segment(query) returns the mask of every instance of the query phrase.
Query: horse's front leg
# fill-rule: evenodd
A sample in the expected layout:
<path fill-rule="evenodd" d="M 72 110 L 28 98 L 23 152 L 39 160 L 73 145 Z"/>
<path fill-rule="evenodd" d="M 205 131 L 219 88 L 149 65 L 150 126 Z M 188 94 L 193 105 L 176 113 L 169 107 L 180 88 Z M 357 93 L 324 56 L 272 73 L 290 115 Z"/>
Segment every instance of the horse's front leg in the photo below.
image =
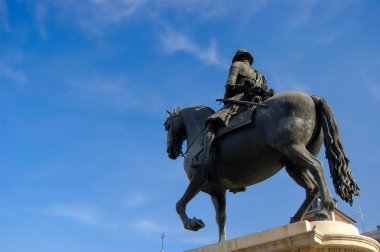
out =
<path fill-rule="evenodd" d="M 216 221 L 218 226 L 219 232 L 219 242 L 222 242 L 226 240 L 226 231 L 225 227 L 226 219 L 226 192 L 225 190 L 221 190 L 211 193 L 210 193 L 212 200 L 216 213 Z"/>
<path fill-rule="evenodd" d="M 207 173 L 206 168 L 201 168 L 194 170 L 189 184 L 184 194 L 181 198 L 176 205 L 176 210 L 181 219 L 185 229 L 193 231 L 197 231 L 205 226 L 204 222 L 200 219 L 195 218 L 195 217 L 191 219 L 187 216 L 186 211 L 186 206 L 201 190 L 208 182 Z"/>

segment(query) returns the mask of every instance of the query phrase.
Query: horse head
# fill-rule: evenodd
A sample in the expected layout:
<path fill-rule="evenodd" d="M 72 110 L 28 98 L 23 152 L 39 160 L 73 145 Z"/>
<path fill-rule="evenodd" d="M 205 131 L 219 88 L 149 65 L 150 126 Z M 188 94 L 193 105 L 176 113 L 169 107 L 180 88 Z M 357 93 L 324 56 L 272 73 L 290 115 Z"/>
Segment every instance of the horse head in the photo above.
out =
<path fill-rule="evenodd" d="M 165 129 L 168 132 L 167 137 L 167 149 L 168 157 L 173 160 L 178 158 L 182 153 L 182 145 L 184 141 L 186 138 L 185 128 L 181 117 L 180 108 L 175 108 L 173 112 L 166 111 L 169 113 L 169 116 L 164 123 Z"/>

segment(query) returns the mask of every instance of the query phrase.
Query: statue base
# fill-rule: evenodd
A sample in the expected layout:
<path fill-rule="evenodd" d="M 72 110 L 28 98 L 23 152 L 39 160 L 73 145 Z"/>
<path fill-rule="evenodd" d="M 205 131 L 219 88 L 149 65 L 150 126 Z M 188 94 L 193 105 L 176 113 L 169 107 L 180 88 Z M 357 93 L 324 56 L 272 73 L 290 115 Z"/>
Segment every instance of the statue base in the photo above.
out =
<path fill-rule="evenodd" d="M 253 251 L 258 252 L 282 252 L 288 251 L 307 252 L 305 251 L 320 252 L 380 252 L 380 244 L 372 238 L 360 235 L 357 228 L 350 224 L 337 221 L 315 221 L 313 222 L 303 221 L 253 234 L 211 245 L 188 251 L 195 252 L 249 252 Z"/>

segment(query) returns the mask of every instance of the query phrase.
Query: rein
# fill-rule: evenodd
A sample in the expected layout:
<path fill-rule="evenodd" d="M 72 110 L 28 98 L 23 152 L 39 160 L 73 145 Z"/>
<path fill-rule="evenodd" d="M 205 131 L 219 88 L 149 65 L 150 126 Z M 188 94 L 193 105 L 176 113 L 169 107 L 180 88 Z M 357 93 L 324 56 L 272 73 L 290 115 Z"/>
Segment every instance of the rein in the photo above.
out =
<path fill-rule="evenodd" d="M 200 131 L 194 139 L 188 146 L 186 151 L 184 152 L 186 153 L 181 154 L 184 158 L 185 156 L 191 147 L 195 142 L 201 134 L 201 133 L 205 131 L 205 128 L 204 128 L 201 130 Z"/>

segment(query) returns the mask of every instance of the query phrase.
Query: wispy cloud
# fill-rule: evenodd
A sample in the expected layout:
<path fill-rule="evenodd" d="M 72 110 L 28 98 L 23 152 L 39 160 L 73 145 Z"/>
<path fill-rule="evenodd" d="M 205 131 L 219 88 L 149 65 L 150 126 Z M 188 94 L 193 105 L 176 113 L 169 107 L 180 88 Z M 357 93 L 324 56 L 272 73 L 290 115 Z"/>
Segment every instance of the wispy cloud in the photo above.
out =
<path fill-rule="evenodd" d="M 136 220 L 138 221 L 134 222 L 133 227 L 138 231 L 147 234 L 154 233 L 158 233 L 163 231 L 167 228 L 165 226 L 161 225 L 154 221 L 147 219 L 142 219 L 140 220 Z"/>
<path fill-rule="evenodd" d="M 4 0 L 0 0 L 0 28 L 4 29 L 4 31 L 9 32 L 10 30 L 10 26 L 8 20 L 8 10 L 6 2 Z"/>
<path fill-rule="evenodd" d="M 113 0 L 109 1 L 103 0 L 89 0 L 83 1 L 65 0 L 63 1 L 57 1 L 51 4 L 52 7 L 57 7 L 61 17 L 67 21 L 74 22 L 77 24 L 83 29 L 89 32 L 97 34 L 102 34 L 102 30 L 108 25 L 120 23 L 130 18 L 142 8 L 146 4 L 147 0 Z"/>
<path fill-rule="evenodd" d="M 138 11 L 140 7 L 144 6 L 147 0 L 116 0 L 112 1 L 100 0 L 90 0 L 89 3 L 90 7 L 93 11 L 92 15 L 93 14 L 103 14 L 102 18 L 104 21 L 113 23 L 115 22 L 119 22 L 131 16 Z"/>
<path fill-rule="evenodd" d="M 76 205 L 54 205 L 43 209 L 43 213 L 49 215 L 59 217 L 67 218 L 86 225 L 93 226 L 100 226 L 102 222 L 97 211 L 93 208 L 89 207 L 85 207 Z"/>
<path fill-rule="evenodd" d="M 272 77 L 273 81 L 272 81 L 270 86 L 275 89 L 278 93 L 286 91 L 299 91 L 308 93 L 309 90 L 308 85 L 306 85 L 299 80 L 297 79 L 296 75 L 292 73 L 292 71 L 283 66 L 287 64 L 281 64 L 281 62 L 279 62 L 273 61 L 273 69 Z M 279 64 L 281 65 L 276 65 Z"/>
<path fill-rule="evenodd" d="M 139 103 L 137 96 L 130 90 L 128 88 L 128 83 L 130 82 L 127 77 L 122 77 L 105 79 L 99 76 L 89 77 L 90 78 L 69 80 L 68 83 L 70 87 L 70 94 L 76 102 L 78 102 L 83 106 L 90 108 L 95 106 L 96 107 L 100 106 L 111 107 L 120 111 L 124 111 L 128 109 L 132 108 L 138 105 Z"/>
<path fill-rule="evenodd" d="M 204 236 L 200 237 L 195 237 L 183 239 L 182 241 L 185 243 L 197 245 L 198 244 L 211 244 L 216 242 L 215 238 L 217 237 L 215 236 Z"/>
<path fill-rule="evenodd" d="M 224 1 L 202 0 L 190 0 L 186 1 L 180 0 L 156 0 L 158 6 L 157 10 L 168 9 L 173 9 L 179 11 L 196 14 L 198 17 L 206 19 L 220 17 L 228 14 L 231 10 L 231 6 L 228 1 Z"/>
<path fill-rule="evenodd" d="M 206 48 L 202 48 L 186 36 L 170 29 L 168 29 L 165 33 L 161 35 L 161 43 L 165 52 L 170 53 L 174 53 L 180 51 L 182 51 L 190 54 L 209 65 L 214 65 L 225 68 L 227 67 L 224 60 L 222 60 L 218 54 L 215 41 L 211 41 L 210 45 Z"/>
<path fill-rule="evenodd" d="M 359 82 L 366 88 L 367 94 L 368 96 L 378 102 L 380 102 L 380 78 L 378 74 L 373 74 L 378 72 L 377 71 L 377 70 L 380 66 L 380 65 L 377 59 L 375 60 L 370 60 L 366 58 L 364 60 L 363 58 L 364 63 L 358 64 L 361 67 L 356 67 L 356 74 L 358 78 L 358 82 Z"/>
<path fill-rule="evenodd" d="M 338 30 L 340 31 L 334 31 L 330 33 L 320 37 L 317 39 L 316 40 L 317 45 L 322 46 L 324 46 L 329 44 L 333 42 L 340 37 L 345 33 L 345 30 L 343 29 Z"/>
<path fill-rule="evenodd" d="M 160 92 L 147 87 L 143 85 L 136 86 L 133 80 L 126 76 L 114 76 L 110 77 L 106 76 L 93 75 L 88 77 L 69 79 L 65 81 L 69 88 L 68 93 L 72 103 L 86 109 L 111 109 L 117 112 L 123 112 L 132 110 L 150 114 L 155 113 L 162 113 L 164 100 Z"/>
<path fill-rule="evenodd" d="M 37 4 L 35 7 L 35 15 L 37 23 L 37 28 L 39 33 L 42 38 L 46 38 L 47 34 L 45 25 L 45 21 L 47 14 L 47 6 L 41 3 L 37 3 Z"/>
<path fill-rule="evenodd" d="M 317 4 L 318 4 L 318 0 L 312 0 L 306 1 L 298 0 L 296 4 L 297 8 L 297 15 L 291 15 L 290 25 L 293 26 L 298 27 L 308 25 L 311 21 L 313 17 L 313 11 Z M 294 4 L 294 1 L 292 1 L 292 4 Z"/>
<path fill-rule="evenodd" d="M 136 208 L 140 206 L 147 201 L 146 197 L 141 193 L 137 192 L 135 193 L 133 193 L 127 196 L 126 200 L 124 201 L 124 205 L 128 208 Z"/>
<path fill-rule="evenodd" d="M 333 0 L 328 2 L 317 0 L 310 0 L 306 1 L 300 0 L 286 0 L 288 1 L 283 1 L 286 5 L 291 6 L 291 11 L 288 12 L 289 20 L 289 25 L 293 27 L 302 27 L 311 25 L 316 24 L 324 24 L 331 23 L 331 19 L 336 19 L 338 15 L 346 15 L 347 12 L 352 12 L 349 9 L 356 5 L 355 9 L 359 9 L 359 6 L 363 4 L 359 1 L 351 0 L 341 1 L 337 0 Z M 333 33 L 327 37 L 334 38 Z M 340 37 L 339 31 L 336 31 Z M 276 1 L 270 1 L 274 3 Z"/>
<path fill-rule="evenodd" d="M 78 2 L 73 0 L 63 0 L 52 3 L 51 6 L 55 6 L 68 18 L 77 22 L 84 28 L 96 30 L 95 26 L 100 26 L 119 23 L 136 16 L 146 19 L 150 15 L 156 16 L 167 10 L 184 13 L 182 12 L 190 13 L 202 18 L 212 18 L 226 15 L 233 9 L 231 4 L 226 1 L 217 2 L 210 0 L 191 0 L 187 1 L 175 0 L 100 0 L 87 0 Z M 142 13 L 146 15 L 137 15 Z"/>
<path fill-rule="evenodd" d="M 18 69 L 13 68 L 5 64 L 2 64 L 0 61 L 0 76 L 3 76 L 15 82 L 20 84 L 24 84 L 28 79 L 24 72 Z"/>
<path fill-rule="evenodd" d="M 370 94 L 376 101 L 380 102 L 380 85 L 373 84 L 369 84 L 371 85 L 368 85 L 368 89 L 370 93 Z"/>

